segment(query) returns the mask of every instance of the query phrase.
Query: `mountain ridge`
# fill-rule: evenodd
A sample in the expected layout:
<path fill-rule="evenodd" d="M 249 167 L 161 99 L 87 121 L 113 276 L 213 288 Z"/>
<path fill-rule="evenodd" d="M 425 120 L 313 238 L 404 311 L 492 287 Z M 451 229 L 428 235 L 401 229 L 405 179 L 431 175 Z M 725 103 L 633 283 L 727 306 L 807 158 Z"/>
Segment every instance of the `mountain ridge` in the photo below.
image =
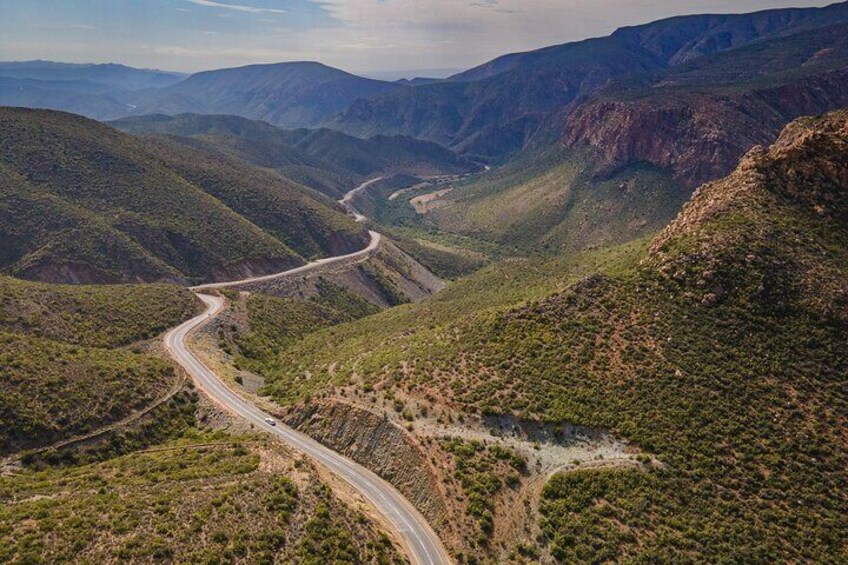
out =
<path fill-rule="evenodd" d="M 178 143 L 190 143 L 184 138 L 190 138 L 256 165 L 275 170 L 282 175 L 338 199 L 369 177 L 402 174 L 425 176 L 468 173 L 476 170 L 477 166 L 436 144 L 411 138 L 377 136 L 369 139 L 362 139 L 328 129 L 306 129 L 284 130 L 266 123 L 236 116 L 217 115 L 181 114 L 176 116 L 155 115 L 126 118 L 108 123 L 117 128 L 134 134 L 151 135 L 170 135 Z"/>
<path fill-rule="evenodd" d="M 219 155 L 136 138 L 80 116 L 50 111 L 7 108 L 0 110 L 3 155 L 0 159 L 0 172 L 4 178 L 0 212 L 3 217 L 4 252 L 2 270 L 20 276 L 55 282 L 90 282 L 220 280 L 273 272 L 301 264 L 311 257 L 358 250 L 367 243 L 368 235 L 335 202 L 302 186 L 262 170 Z"/>
<path fill-rule="evenodd" d="M 848 3 L 842 2 L 825 8 L 781 9 L 731 16 L 685 16 L 622 29 L 610 35 L 501 57 L 446 81 L 383 94 L 356 102 L 326 124 L 357 136 L 388 132 L 421 137 L 491 162 L 499 162 L 526 148 L 554 114 L 566 114 L 610 82 L 632 76 L 646 76 L 672 68 L 680 63 L 738 48 L 791 33 L 848 21 Z"/>
<path fill-rule="evenodd" d="M 130 99 L 135 107 L 129 114 L 159 113 L 176 114 L 188 112 L 214 114 L 230 114 L 269 122 L 273 125 L 292 127 L 315 126 L 356 99 L 403 87 L 398 84 L 364 78 L 315 62 L 286 62 L 198 72 L 178 83 L 160 90 L 141 93 Z"/>

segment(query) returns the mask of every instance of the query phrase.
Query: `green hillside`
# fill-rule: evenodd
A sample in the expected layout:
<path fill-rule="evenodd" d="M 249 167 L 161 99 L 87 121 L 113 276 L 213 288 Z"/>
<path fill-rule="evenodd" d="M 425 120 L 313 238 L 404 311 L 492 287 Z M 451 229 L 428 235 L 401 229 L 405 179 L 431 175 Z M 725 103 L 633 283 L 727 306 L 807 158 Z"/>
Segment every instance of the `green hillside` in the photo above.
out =
<path fill-rule="evenodd" d="M 84 118 L 62 113 L 7 108 L 0 110 L 1 152 L 0 163 L 0 234 L 8 244 L 3 247 L 1 270 L 13 275 L 55 282 L 94 283 L 177 280 L 206 281 L 272 272 L 305 262 L 306 258 L 360 249 L 368 239 L 364 231 L 327 199 L 285 179 L 214 154 L 141 140 Z"/>
<path fill-rule="evenodd" d="M 379 135 L 363 139 L 351 136 L 329 129 L 320 129 L 314 130 L 301 129 L 285 131 L 284 136 L 293 146 L 314 157 L 343 169 L 365 177 L 376 175 L 405 174 L 421 176 L 446 175 L 467 173 L 476 170 L 477 166 L 441 145 L 404 136 L 393 136 Z"/>
<path fill-rule="evenodd" d="M 142 409 L 164 394 L 175 378 L 174 370 L 170 364 L 146 355 L 117 350 L 82 347 L 25 335 L 1 333 L 3 377 L 0 388 L 0 454 L 5 455 L 24 449 L 39 447 L 70 437 L 90 432 Z"/>
<path fill-rule="evenodd" d="M 109 125 L 132 134 L 164 136 L 177 143 L 192 147 L 215 150 L 260 167 L 274 170 L 284 177 L 339 199 L 349 190 L 361 182 L 359 176 L 332 162 L 324 161 L 293 146 L 284 131 L 267 123 L 229 115 L 180 114 L 176 116 L 152 115 L 125 118 L 111 122 Z"/>
<path fill-rule="evenodd" d="M 689 191 L 673 181 L 669 174 L 658 167 L 639 164 L 606 178 L 599 178 L 594 171 L 595 163 L 602 159 L 598 151 L 582 148 L 573 150 L 555 147 L 526 155 L 480 178 L 458 184 L 452 192 L 440 198 L 440 206 L 423 217 L 445 231 L 492 242 L 506 249 L 552 253 L 620 243 L 656 232 L 673 218 L 689 195 Z"/>
<path fill-rule="evenodd" d="M 0 276 L 0 329 L 7 332 L 32 335 L 76 345 L 95 347 L 120 347 L 137 341 L 154 337 L 197 312 L 198 303 L 189 291 L 175 286 L 159 285 L 70 286 L 36 283 Z"/>
<path fill-rule="evenodd" d="M 0 477 L 0 560 L 6 563 L 153 562 L 196 563 L 355 563 L 379 565 L 404 562 L 390 540 L 373 522 L 341 501 L 309 466 L 273 443 L 239 437 L 195 433 L 192 437 L 99 463 Z"/>
<path fill-rule="evenodd" d="M 176 374 L 171 364 L 135 348 L 131 351 L 117 348 L 155 337 L 194 314 L 199 306 L 190 291 L 176 287 L 157 285 L 148 286 L 132 285 L 87 287 L 54 285 L 28 282 L 0 276 L 0 360 L 3 376 L 0 383 L 0 455 L 45 445 L 73 436 L 87 433 L 131 414 L 161 397 L 175 382 Z"/>
<path fill-rule="evenodd" d="M 292 384 L 316 390 L 357 381 L 379 389 L 402 387 L 408 396 L 424 395 L 472 414 L 511 414 L 528 421 L 566 422 L 609 430 L 657 457 L 661 464 L 638 468 L 568 472 L 553 477 L 544 490 L 541 507 L 542 547 L 560 563 L 599 560 L 650 562 L 838 562 L 845 556 L 848 508 L 841 485 L 848 481 L 844 431 L 848 418 L 848 398 L 845 393 L 848 278 L 848 114 L 844 112 L 793 122 L 771 149 L 751 152 L 729 178 L 702 187 L 641 259 L 586 278 L 513 307 L 490 310 L 464 293 L 464 317 L 428 318 L 433 305 L 409 306 L 405 313 L 389 312 L 310 336 L 284 351 L 269 374 L 269 391 L 284 403 L 301 400 Z M 497 288 L 485 279 L 488 268 L 472 279 L 485 283 L 481 296 Z"/>

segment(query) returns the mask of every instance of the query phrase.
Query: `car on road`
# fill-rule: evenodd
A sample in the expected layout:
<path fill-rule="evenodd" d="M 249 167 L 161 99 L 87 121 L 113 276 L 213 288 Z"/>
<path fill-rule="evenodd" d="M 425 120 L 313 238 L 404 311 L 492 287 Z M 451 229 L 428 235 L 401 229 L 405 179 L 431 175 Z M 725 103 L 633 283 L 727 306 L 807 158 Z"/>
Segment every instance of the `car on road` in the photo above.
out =
<path fill-rule="evenodd" d="M 269 417 L 264 419 L 265 423 L 271 426 L 276 426 L 276 421 L 272 418 Z"/>

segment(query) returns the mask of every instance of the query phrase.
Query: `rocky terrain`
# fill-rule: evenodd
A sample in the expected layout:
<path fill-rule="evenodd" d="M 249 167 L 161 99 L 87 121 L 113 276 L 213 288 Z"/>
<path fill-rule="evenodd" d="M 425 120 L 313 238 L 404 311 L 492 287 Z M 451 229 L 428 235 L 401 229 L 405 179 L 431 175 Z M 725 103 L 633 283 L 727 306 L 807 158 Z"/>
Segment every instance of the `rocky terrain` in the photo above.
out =
<path fill-rule="evenodd" d="M 833 26 L 773 40 L 712 57 L 702 58 L 652 79 L 649 85 L 633 87 L 611 87 L 569 114 L 562 129 L 564 144 L 571 147 L 586 143 L 601 150 L 602 162 L 596 166 L 603 173 L 643 161 L 670 170 L 677 181 L 691 188 L 729 173 L 741 157 L 754 145 L 771 143 L 786 123 L 799 116 L 816 114 L 848 106 L 848 42 L 848 25 Z"/>

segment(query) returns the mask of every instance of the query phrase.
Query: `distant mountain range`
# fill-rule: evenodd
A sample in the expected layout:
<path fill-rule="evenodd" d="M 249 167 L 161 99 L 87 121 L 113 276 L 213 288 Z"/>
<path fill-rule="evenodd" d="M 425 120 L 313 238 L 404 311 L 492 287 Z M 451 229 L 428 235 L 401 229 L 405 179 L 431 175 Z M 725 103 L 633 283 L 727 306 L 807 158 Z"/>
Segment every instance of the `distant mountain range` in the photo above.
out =
<path fill-rule="evenodd" d="M 110 122 L 112 126 L 133 134 L 166 136 L 172 141 L 191 146 L 203 145 L 258 166 L 274 170 L 284 176 L 329 195 L 338 198 L 369 176 L 401 174 L 423 176 L 469 173 L 478 169 L 477 165 L 434 143 L 401 136 L 378 136 L 368 139 L 362 139 L 328 129 L 307 129 L 283 130 L 262 122 L 229 115 L 180 114 L 176 116 L 152 115 L 127 118 Z"/>
<path fill-rule="evenodd" d="M 20 62 L 0 62 L 0 76 L 15 79 L 25 79 L 55 82 L 86 83 L 102 85 L 121 90 L 131 91 L 152 88 L 163 88 L 184 80 L 188 75 L 180 73 L 148 69 L 140 69 L 112 63 L 102 64 L 75 64 L 36 60 Z"/>
<path fill-rule="evenodd" d="M 283 127 L 310 127 L 319 125 L 327 118 L 343 110 L 357 99 L 372 97 L 385 92 L 402 88 L 399 84 L 363 78 L 315 62 L 294 62 L 265 65 L 257 65 L 197 73 L 183 81 L 158 91 L 141 92 L 130 98 L 134 108 L 132 114 L 155 113 L 177 114 L 187 112 L 213 114 L 232 114 L 263 121 Z"/>
<path fill-rule="evenodd" d="M 627 77 L 651 75 L 664 72 L 684 63 L 775 37 L 848 21 L 848 4 L 842 3 L 819 9 L 786 9 L 739 15 L 702 15 L 678 17 L 617 31 L 610 36 L 504 56 L 443 81 L 412 88 L 392 91 L 370 99 L 360 99 L 326 124 L 354 135 L 395 134 L 409 135 L 437 142 L 484 159 L 499 161 L 525 147 L 540 129 L 545 130 L 554 115 L 565 113 L 611 82 Z"/>
<path fill-rule="evenodd" d="M 473 73 L 489 77 L 464 84 L 463 93 L 487 84 L 481 92 L 497 92 L 495 85 L 515 81 L 516 88 L 530 83 L 529 69 L 540 69 L 547 59 L 563 61 L 570 52 L 639 42 L 646 62 L 665 57 L 653 72 L 621 75 L 606 81 L 552 112 L 520 115 L 520 96 L 512 106 L 503 106 L 512 117 L 499 114 L 469 138 L 471 144 L 505 150 L 510 136 L 483 133 L 489 127 L 502 130 L 512 118 L 523 136 L 516 135 L 514 149 L 498 158 L 503 165 L 442 197 L 425 220 L 449 232 L 526 249 L 554 253 L 622 242 L 653 233 L 672 219 L 697 185 L 725 176 L 751 147 L 771 144 L 782 128 L 794 118 L 848 108 L 848 4 L 817 10 L 780 10 L 745 16 L 680 18 L 616 32 L 615 39 L 594 40 L 504 59 Z M 356 103 L 359 107 L 388 104 L 377 113 L 385 123 L 411 124 L 393 119 L 391 105 L 401 99 L 394 94 Z M 450 88 L 455 95 L 459 83 L 442 83 L 423 87 L 436 98 Z M 431 128 L 439 121 L 421 116 L 419 121 Z M 453 146 L 457 151 L 474 154 L 467 145 Z M 545 92 L 541 82 L 525 92 Z M 406 107 L 395 115 L 414 115 L 416 111 Z M 481 116 L 489 116 L 496 106 L 488 105 Z"/>
<path fill-rule="evenodd" d="M 564 115 L 587 98 L 616 82 L 636 76 L 653 77 L 713 55 L 803 31 L 848 22 L 848 4 L 842 3 L 823 8 L 769 10 L 752 14 L 682 16 L 618 30 L 609 36 L 503 56 L 444 80 L 426 79 L 392 82 L 363 78 L 314 62 L 294 62 L 207 71 L 188 76 L 114 65 L 73 65 L 40 61 L 0 64 L 0 104 L 60 109 L 103 120 L 146 114 L 232 114 L 286 128 L 327 127 L 362 137 L 404 135 L 438 143 L 473 157 L 498 163 L 528 146 L 541 132 L 548 133 L 552 116 Z"/>

